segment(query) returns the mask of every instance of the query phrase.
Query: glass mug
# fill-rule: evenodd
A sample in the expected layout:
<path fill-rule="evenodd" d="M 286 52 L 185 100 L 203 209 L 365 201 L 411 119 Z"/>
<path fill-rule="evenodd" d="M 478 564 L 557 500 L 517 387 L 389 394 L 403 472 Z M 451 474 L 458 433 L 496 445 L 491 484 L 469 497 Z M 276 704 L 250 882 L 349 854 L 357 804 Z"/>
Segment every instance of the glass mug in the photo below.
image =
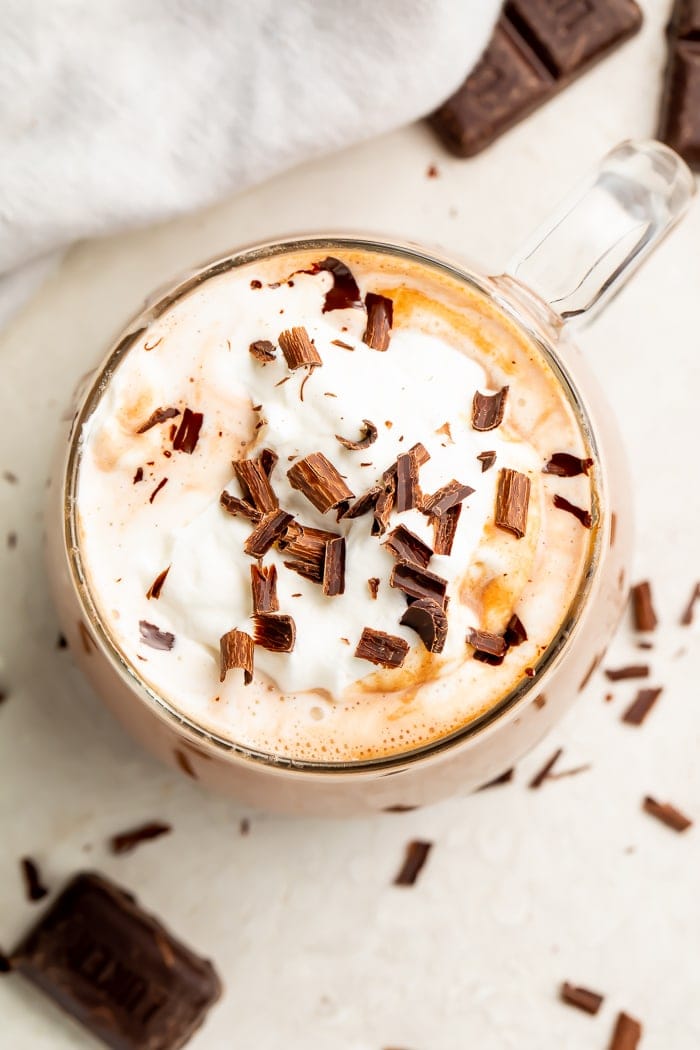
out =
<path fill-rule="evenodd" d="M 632 532 L 628 471 L 612 411 L 569 335 L 572 321 L 591 318 L 682 215 L 695 191 L 693 179 L 683 162 L 667 147 L 651 141 L 620 144 L 517 254 L 504 275 L 488 277 L 466 268 L 463 263 L 412 245 L 354 236 L 300 237 L 244 249 L 192 273 L 172 287 L 151 297 L 144 311 L 129 324 L 81 393 L 51 489 L 48 549 L 51 584 L 63 628 L 75 658 L 96 690 L 132 735 L 156 756 L 207 787 L 231 792 L 248 805 L 279 812 L 341 816 L 429 804 L 451 794 L 469 792 L 501 774 L 543 737 L 574 701 L 602 657 L 626 601 Z M 350 249 L 388 253 L 441 271 L 486 295 L 537 346 L 550 365 L 572 407 L 599 467 L 593 487 L 598 518 L 580 586 L 561 626 L 537 664 L 534 676 L 523 680 L 487 712 L 447 737 L 398 755 L 346 763 L 305 762 L 257 752 L 216 735 L 182 715 L 152 689 L 120 651 L 97 610 L 82 561 L 74 508 L 81 432 L 102 393 L 107 378 L 146 325 L 172 303 L 209 277 L 251 261 L 306 247 L 334 256 Z"/>

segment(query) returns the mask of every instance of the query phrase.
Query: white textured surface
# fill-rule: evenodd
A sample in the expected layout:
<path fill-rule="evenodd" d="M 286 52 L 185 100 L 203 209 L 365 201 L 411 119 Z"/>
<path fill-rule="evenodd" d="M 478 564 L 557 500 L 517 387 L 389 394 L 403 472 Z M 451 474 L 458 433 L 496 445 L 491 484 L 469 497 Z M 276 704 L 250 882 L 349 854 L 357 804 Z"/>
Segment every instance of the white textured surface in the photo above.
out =
<path fill-rule="evenodd" d="M 474 162 L 449 161 L 424 127 L 416 127 L 295 172 L 210 212 L 154 230 L 78 248 L 6 335 L 0 348 L 3 437 L 0 467 L 18 473 L 18 487 L 0 481 L 3 529 L 19 532 L 18 548 L 1 552 L 0 671 L 10 694 L 0 713 L 0 940 L 7 948 L 37 913 L 23 898 L 16 858 L 34 854 L 53 888 L 80 867 L 95 865 L 132 889 L 188 941 L 216 960 L 228 990 L 192 1050 L 379 1050 L 388 1046 L 422 1050 L 606 1050 L 616 1010 L 622 1007 L 645 1021 L 642 1050 L 695 1050 L 700 1044 L 698 866 L 700 862 L 700 723 L 697 692 L 700 670 L 700 629 L 676 626 L 693 579 L 700 578 L 697 468 L 699 355 L 700 203 L 581 342 L 617 403 L 635 478 L 639 519 L 637 574 L 653 577 L 662 628 L 654 637 L 652 682 L 665 685 L 664 695 L 641 730 L 620 724 L 619 716 L 637 683 L 609 686 L 598 674 L 564 723 L 519 767 L 514 784 L 411 814 L 344 823 L 288 821 L 242 813 L 234 803 L 210 797 L 140 754 L 89 693 L 65 652 L 54 651 L 56 625 L 47 594 L 40 552 L 43 492 L 57 420 L 74 382 L 146 292 L 192 262 L 247 240 L 327 225 L 390 231 L 445 246 L 495 268 L 579 173 L 620 138 L 653 132 L 663 51 L 661 28 L 668 5 L 649 1 L 645 32 L 622 51 Z M 1 1045 L 9 1050 L 86 1050 L 92 1043 L 19 980 L 0 981 Z M 172 821 L 175 833 L 120 859 L 106 853 L 105 838 L 126 826 L 153 817 Z M 407 891 L 390 885 L 408 838 L 427 837 L 436 843 L 418 884 Z M 699 825 L 679 837 L 639 811 L 645 793 L 671 800 L 698 820 Z M 592 1018 L 557 1003 L 556 988 L 564 977 L 608 993 L 600 1016 Z M 565 748 L 563 767 L 591 761 L 591 771 L 529 792 L 524 784 L 557 745 Z M 606 662 L 610 667 L 640 656 L 624 627 Z M 238 820 L 251 815 L 250 836 L 239 837 Z M 440 178 L 424 177 L 431 161 L 439 165 Z"/>

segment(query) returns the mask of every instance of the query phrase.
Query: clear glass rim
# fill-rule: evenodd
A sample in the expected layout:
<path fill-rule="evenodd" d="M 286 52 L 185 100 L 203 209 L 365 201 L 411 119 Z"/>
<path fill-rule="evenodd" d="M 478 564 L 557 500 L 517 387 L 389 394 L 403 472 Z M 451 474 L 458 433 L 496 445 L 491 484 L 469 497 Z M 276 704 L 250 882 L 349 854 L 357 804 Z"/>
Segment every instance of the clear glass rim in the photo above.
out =
<path fill-rule="evenodd" d="M 272 769 L 329 775 L 392 772 L 458 747 L 511 716 L 544 690 L 548 677 L 573 643 L 597 575 L 603 540 L 605 479 L 600 469 L 592 489 L 593 528 L 582 579 L 558 630 L 534 666 L 535 676 L 520 681 L 496 704 L 465 725 L 436 740 L 396 754 L 342 762 L 316 762 L 269 754 L 224 738 L 184 715 L 143 680 L 135 666 L 126 658 L 105 625 L 96 605 L 82 561 L 75 510 L 81 452 L 80 441 L 83 425 L 94 410 L 113 371 L 137 339 L 171 305 L 210 278 L 261 259 L 303 250 L 356 250 L 407 257 L 436 269 L 488 297 L 536 346 L 550 366 L 567 397 L 595 462 L 601 464 L 596 437 L 585 405 L 564 364 L 540 332 L 536 322 L 489 278 L 472 272 L 463 261 L 410 242 L 367 235 L 340 233 L 295 236 L 251 245 L 214 259 L 148 299 L 146 307 L 123 329 L 98 368 L 72 420 L 63 485 L 63 539 L 70 575 L 81 609 L 103 653 L 134 694 L 177 731 L 209 745 L 224 755 Z"/>

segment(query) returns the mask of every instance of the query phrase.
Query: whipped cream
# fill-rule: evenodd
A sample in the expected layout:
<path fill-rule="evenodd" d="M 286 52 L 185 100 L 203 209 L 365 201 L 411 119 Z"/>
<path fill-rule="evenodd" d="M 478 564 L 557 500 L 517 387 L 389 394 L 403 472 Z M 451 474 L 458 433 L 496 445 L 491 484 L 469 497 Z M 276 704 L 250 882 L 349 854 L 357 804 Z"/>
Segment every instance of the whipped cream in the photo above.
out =
<path fill-rule="evenodd" d="M 213 277 L 169 307 L 133 345 L 112 375 L 83 431 L 77 498 L 82 556 L 96 603 L 116 643 L 141 676 L 183 714 L 242 745 L 290 757 L 347 759 L 412 747 L 463 724 L 505 695 L 545 649 L 561 622 L 580 578 L 591 535 L 572 516 L 552 507 L 553 491 L 589 508 L 590 479 L 544 476 L 542 467 L 553 451 L 588 454 L 578 426 L 547 365 L 509 322 L 477 295 L 413 264 L 358 254 L 344 255 L 364 295 L 370 290 L 393 298 L 394 324 L 388 351 L 375 351 L 361 340 L 368 319 L 363 307 L 322 311 L 333 274 L 297 272 L 320 258 L 307 253 L 250 265 Z M 420 469 L 420 488 L 428 494 L 454 479 L 475 489 L 464 501 L 450 556 L 433 555 L 428 569 L 447 580 L 448 632 L 443 652 L 429 655 L 415 631 L 399 624 L 407 605 L 405 594 L 388 584 L 396 560 L 371 531 L 372 514 L 338 522 L 334 511 L 322 514 L 290 482 L 286 471 L 303 456 L 322 451 L 358 498 L 381 479 L 385 470 L 419 441 L 431 456 Z M 276 565 L 279 612 L 293 616 L 297 637 L 292 653 L 274 653 L 256 645 L 254 683 L 245 687 L 240 669 L 219 682 L 219 638 L 234 627 L 252 634 L 251 560 L 242 549 L 254 526 L 245 517 L 228 514 L 220 505 L 221 491 L 243 496 L 230 461 L 256 456 L 265 447 L 279 456 L 270 481 L 281 506 L 301 524 L 344 535 L 346 543 L 345 593 L 326 597 L 321 586 L 284 567 L 285 551 L 271 548 L 263 564 Z M 527 532 L 521 540 L 493 525 L 499 469 L 507 467 L 528 475 L 531 485 Z M 513 612 L 524 622 L 529 637 L 497 668 L 474 660 L 465 636 L 473 628 L 501 633 Z M 401 670 L 383 670 L 353 655 L 365 626 L 403 638 L 411 649 Z M 304 326 L 324 363 L 313 371 L 289 369 L 278 344 L 281 330 Z M 173 434 L 183 417 L 168 418 L 139 433 L 156 409 L 169 408 L 203 413 L 202 428 L 192 454 L 173 450 Z M 503 424 L 485 433 L 471 427 L 474 391 L 494 392 L 506 383 L 510 386 Z M 387 533 L 401 523 L 433 548 L 434 534 L 428 517 L 416 509 L 392 514 Z M 143 641 L 142 620 L 173 636 L 172 649 L 155 649 Z M 336 438 L 360 439 L 365 419 L 375 424 L 377 439 L 365 450 L 349 450 Z M 274 359 L 263 363 L 249 352 L 250 343 L 268 339 L 277 348 Z M 155 578 L 168 569 L 158 599 L 146 597 Z M 495 451 L 495 465 L 484 473 L 478 455 Z M 369 579 L 380 580 L 375 599 L 370 593 Z"/>

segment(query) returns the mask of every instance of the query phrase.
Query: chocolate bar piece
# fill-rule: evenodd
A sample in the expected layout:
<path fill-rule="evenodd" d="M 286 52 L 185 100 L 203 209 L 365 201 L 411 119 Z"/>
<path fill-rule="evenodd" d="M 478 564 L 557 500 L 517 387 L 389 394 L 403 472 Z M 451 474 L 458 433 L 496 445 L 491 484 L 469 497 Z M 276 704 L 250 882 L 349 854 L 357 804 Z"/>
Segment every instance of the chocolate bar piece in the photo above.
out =
<path fill-rule="evenodd" d="M 96 873 L 84 873 L 77 875 L 11 956 L 12 969 L 24 975 L 113 1050 L 176 1050 L 184 1045 L 203 1021 L 209 1007 L 220 997 L 222 986 L 212 965 L 174 938 L 159 922 L 141 910 L 132 896 Z"/>
<path fill-rule="evenodd" d="M 692 168 L 700 170 L 700 0 L 677 0 L 668 30 L 669 44 L 669 58 L 666 71 L 666 80 L 662 103 L 659 137 L 678 152 Z"/>
<path fill-rule="evenodd" d="M 491 41 L 477 66 L 464 83 L 431 117 L 432 125 L 450 150 L 461 157 L 474 156 L 515 124 L 566 87 L 577 77 L 638 30 L 642 21 L 642 13 L 634 0 L 546 0 L 510 0 L 497 24 Z"/>

